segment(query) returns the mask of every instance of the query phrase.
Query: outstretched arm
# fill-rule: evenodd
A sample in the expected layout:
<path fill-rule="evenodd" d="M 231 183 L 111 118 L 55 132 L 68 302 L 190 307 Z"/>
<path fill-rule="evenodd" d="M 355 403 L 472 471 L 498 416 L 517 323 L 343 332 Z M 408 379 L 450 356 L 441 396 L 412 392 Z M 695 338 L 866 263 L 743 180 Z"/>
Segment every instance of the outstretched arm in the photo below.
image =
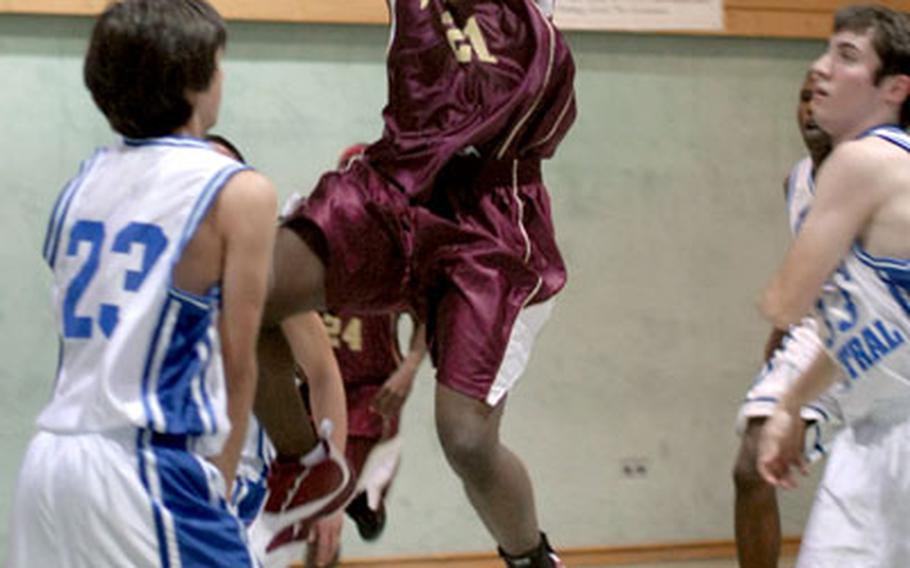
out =
<path fill-rule="evenodd" d="M 331 436 L 332 443 L 341 451 L 345 449 L 348 429 L 345 396 L 342 378 L 323 320 L 317 312 L 307 312 L 287 318 L 282 324 L 283 332 L 287 338 L 296 361 L 305 376 L 308 386 L 313 421 L 317 424 L 329 418 L 334 426 Z M 314 522 L 309 539 L 308 555 L 315 566 L 329 566 L 338 553 L 343 519 L 342 510 Z"/>
<path fill-rule="evenodd" d="M 372 402 L 371 406 L 373 410 L 380 414 L 387 420 L 398 416 L 411 391 L 419 366 L 426 354 L 427 349 L 426 342 L 426 326 L 412 319 L 414 326 L 411 337 L 408 353 L 394 373 L 386 380 L 381 389 Z"/>
<path fill-rule="evenodd" d="M 819 295 L 822 286 L 860 236 L 866 225 L 883 198 L 875 179 L 878 160 L 875 156 L 875 141 L 866 139 L 843 144 L 836 149 L 821 168 L 817 181 L 816 197 L 803 225 L 780 268 L 765 289 L 760 305 L 761 313 L 778 328 L 784 330 L 808 314 Z"/>
<path fill-rule="evenodd" d="M 341 375 L 323 320 L 317 312 L 305 312 L 291 317 L 282 322 L 282 329 L 289 344 L 295 360 L 302 370 L 309 388 L 310 403 L 313 422 L 318 425 L 325 419 L 330 419 L 333 424 L 332 442 L 341 451 L 345 450 L 347 435 L 347 418 L 344 387 Z"/>

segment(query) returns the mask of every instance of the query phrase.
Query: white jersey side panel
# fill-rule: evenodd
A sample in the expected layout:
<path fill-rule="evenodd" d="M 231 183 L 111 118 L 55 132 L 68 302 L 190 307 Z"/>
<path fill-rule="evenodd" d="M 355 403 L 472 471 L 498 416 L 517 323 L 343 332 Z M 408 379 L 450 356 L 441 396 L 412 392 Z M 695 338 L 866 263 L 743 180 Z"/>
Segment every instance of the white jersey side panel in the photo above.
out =
<path fill-rule="evenodd" d="M 787 210 L 790 228 L 793 235 L 797 234 L 809 210 L 814 198 L 814 181 L 811 158 L 807 156 L 794 165 L 787 179 Z"/>
<path fill-rule="evenodd" d="M 910 291 L 910 260 L 874 257 L 865 252 L 857 242 L 830 280 L 817 305 L 822 321 L 822 332 L 825 345 L 846 375 L 846 389 L 840 401 L 848 421 L 860 419 L 873 413 L 879 414 L 895 407 L 905 407 L 910 401 Z M 879 128 L 868 134 L 886 139 L 910 151 L 910 136 L 895 128 Z"/>
<path fill-rule="evenodd" d="M 203 297 L 184 293 L 172 287 L 172 272 L 183 250 L 225 183 L 244 166 L 211 150 L 202 140 L 177 137 L 130 141 L 100 151 L 84 165 L 78 176 L 64 189 L 50 220 L 44 254 L 53 271 L 55 312 L 61 341 L 60 363 L 53 398 L 39 416 L 38 427 L 55 432 L 84 432 L 136 427 L 171 434 L 210 437 L 216 448 L 228 431 L 225 388 L 217 326 L 220 292 L 217 287 Z"/>

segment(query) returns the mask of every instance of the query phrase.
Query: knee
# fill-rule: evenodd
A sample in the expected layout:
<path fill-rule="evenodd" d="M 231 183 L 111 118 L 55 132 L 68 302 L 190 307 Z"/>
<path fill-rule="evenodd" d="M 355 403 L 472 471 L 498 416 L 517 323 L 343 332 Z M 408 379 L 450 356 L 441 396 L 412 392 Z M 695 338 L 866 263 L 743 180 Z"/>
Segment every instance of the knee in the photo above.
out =
<path fill-rule="evenodd" d="M 761 476 L 757 468 L 756 459 L 756 455 L 745 455 L 741 452 L 733 467 L 733 479 L 735 487 L 738 492 L 754 490 L 763 486 L 768 485 Z"/>
<path fill-rule="evenodd" d="M 733 480 L 737 492 L 748 492 L 772 487 L 762 478 L 757 466 L 758 428 L 750 428 L 744 433 L 733 471 Z"/>
<path fill-rule="evenodd" d="M 437 432 L 443 452 L 448 462 L 458 475 L 463 478 L 467 476 L 473 477 L 482 476 L 484 471 L 488 470 L 495 446 L 482 431 L 468 427 L 459 427 L 455 424 L 448 424 L 437 421 Z"/>

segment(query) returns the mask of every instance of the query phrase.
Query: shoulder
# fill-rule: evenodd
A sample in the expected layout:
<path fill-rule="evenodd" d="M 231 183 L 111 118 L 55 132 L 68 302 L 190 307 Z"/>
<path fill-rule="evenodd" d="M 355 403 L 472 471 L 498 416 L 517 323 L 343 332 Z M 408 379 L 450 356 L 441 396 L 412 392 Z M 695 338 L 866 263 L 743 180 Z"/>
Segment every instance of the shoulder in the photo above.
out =
<path fill-rule="evenodd" d="M 869 136 L 864 138 L 843 143 L 837 146 L 832 152 L 825 164 L 826 168 L 829 162 L 839 168 L 847 168 L 859 175 L 869 175 L 877 172 L 882 174 L 881 167 L 889 167 L 897 161 L 904 161 L 907 157 L 907 150 L 904 149 L 885 139 L 873 136 Z"/>
<path fill-rule="evenodd" d="M 848 194 L 854 198 L 874 199 L 882 192 L 887 192 L 891 184 L 887 182 L 897 171 L 905 169 L 910 163 L 907 159 L 907 152 L 891 143 L 876 137 L 869 137 L 843 143 L 834 149 L 819 171 L 818 180 L 819 194 L 832 193 L 842 195 Z"/>
<path fill-rule="evenodd" d="M 277 192 L 271 181 L 261 173 L 247 169 L 236 173 L 227 181 L 221 191 L 216 204 L 216 213 L 219 223 L 225 223 L 229 225 L 246 222 L 257 224 L 264 222 L 274 223 L 277 216 Z"/>
<path fill-rule="evenodd" d="M 275 206 L 277 202 L 277 192 L 272 182 L 264 175 L 254 170 L 247 169 L 234 174 L 226 183 L 222 191 L 222 199 L 241 205 L 253 205 L 262 204 Z"/>

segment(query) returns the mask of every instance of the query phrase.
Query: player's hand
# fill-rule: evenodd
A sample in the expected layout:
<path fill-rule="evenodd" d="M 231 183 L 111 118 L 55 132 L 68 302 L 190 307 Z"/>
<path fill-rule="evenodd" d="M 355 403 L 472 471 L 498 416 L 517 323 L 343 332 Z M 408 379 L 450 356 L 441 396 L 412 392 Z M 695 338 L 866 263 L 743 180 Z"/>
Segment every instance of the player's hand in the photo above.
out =
<path fill-rule="evenodd" d="M 399 415 L 403 406 L 409 395 L 413 384 L 416 372 L 402 365 L 388 378 L 374 398 L 371 404 L 371 409 L 387 420 L 391 420 Z"/>
<path fill-rule="evenodd" d="M 343 511 L 338 511 L 330 515 L 317 520 L 312 527 L 308 540 L 306 563 L 306 568 L 322 568 L 337 565 L 340 543 L 340 537 L 343 524 Z"/>
<path fill-rule="evenodd" d="M 787 489 L 795 488 L 798 484 L 792 469 L 797 468 L 803 475 L 807 475 L 808 471 L 803 451 L 805 424 L 799 414 L 799 409 L 789 409 L 779 405 L 765 423 L 760 434 L 758 452 L 758 469 L 763 478 L 770 484 Z"/>

